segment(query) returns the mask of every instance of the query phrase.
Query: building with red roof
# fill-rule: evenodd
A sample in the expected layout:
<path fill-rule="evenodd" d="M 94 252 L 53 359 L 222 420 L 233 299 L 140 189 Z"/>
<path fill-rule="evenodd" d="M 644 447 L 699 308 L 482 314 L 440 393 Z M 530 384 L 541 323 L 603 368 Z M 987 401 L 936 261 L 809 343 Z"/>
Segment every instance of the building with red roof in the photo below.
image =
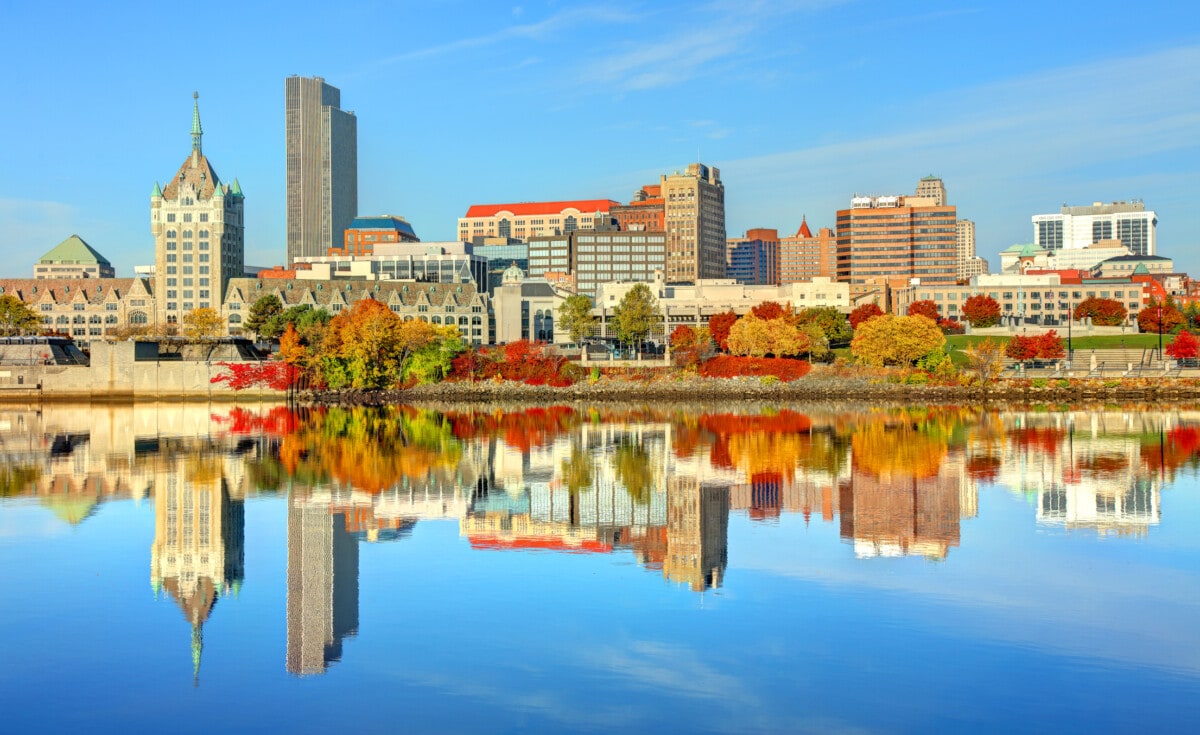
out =
<path fill-rule="evenodd" d="M 466 215 L 458 219 L 458 236 L 461 241 L 482 244 L 485 238 L 499 237 L 524 241 L 533 236 L 561 234 L 578 230 L 599 230 L 615 228 L 610 210 L 620 202 L 607 199 L 473 205 L 469 207 Z"/>

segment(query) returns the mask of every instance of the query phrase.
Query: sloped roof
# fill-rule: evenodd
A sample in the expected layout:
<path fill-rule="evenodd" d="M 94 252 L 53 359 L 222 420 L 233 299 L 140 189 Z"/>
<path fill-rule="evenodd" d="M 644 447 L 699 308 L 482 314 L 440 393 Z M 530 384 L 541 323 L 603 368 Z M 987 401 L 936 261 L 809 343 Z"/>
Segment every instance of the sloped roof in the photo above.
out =
<path fill-rule="evenodd" d="M 802 217 L 802 223 L 797 233 L 797 237 L 801 237 L 807 239 L 811 239 L 813 236 L 810 229 L 807 224 L 806 217 Z"/>
<path fill-rule="evenodd" d="M 181 183 L 195 187 L 199 199 L 212 199 L 219 178 L 207 158 L 201 153 L 196 153 L 193 162 L 193 154 L 189 154 L 174 176 L 163 189 L 163 198 L 173 200 L 179 197 Z"/>
<path fill-rule="evenodd" d="M 469 218 L 494 216 L 501 212 L 510 212 L 515 216 L 548 215 L 558 215 L 569 209 L 573 209 L 582 213 L 603 212 L 608 212 L 612 206 L 620 206 L 619 202 L 606 199 L 597 199 L 593 200 L 576 200 L 552 202 L 532 202 L 501 204 L 473 205 L 469 207 L 465 217 Z"/>
<path fill-rule="evenodd" d="M 336 303 L 350 304 L 363 298 L 371 298 L 384 303 L 397 303 L 407 306 L 415 306 L 423 294 L 433 306 L 448 303 L 467 304 L 478 293 L 474 283 L 431 283 L 408 281 L 365 281 L 338 279 L 307 280 L 235 278 L 229 280 L 225 294 L 239 293 L 244 298 L 232 299 L 252 303 L 263 295 L 276 294 L 285 307 L 308 303 L 321 307 Z"/>
<path fill-rule="evenodd" d="M 111 297 L 120 299 L 130 294 L 134 289 L 136 284 L 140 284 L 148 295 L 153 293 L 149 279 L 135 278 L 63 279 L 34 279 L 0 279 L 0 293 L 15 295 L 27 304 L 37 303 L 48 294 L 53 302 L 60 304 L 70 303 L 82 293 L 89 304 L 104 304 Z"/>
<path fill-rule="evenodd" d="M 410 223 L 400 217 L 391 215 L 356 217 L 352 222 L 349 229 L 358 230 L 385 230 L 405 233 L 415 238 L 416 234 Z"/>
<path fill-rule="evenodd" d="M 73 264 L 94 264 L 111 267 L 111 263 L 75 233 L 42 256 L 38 263 L 43 264 L 66 263 Z"/>

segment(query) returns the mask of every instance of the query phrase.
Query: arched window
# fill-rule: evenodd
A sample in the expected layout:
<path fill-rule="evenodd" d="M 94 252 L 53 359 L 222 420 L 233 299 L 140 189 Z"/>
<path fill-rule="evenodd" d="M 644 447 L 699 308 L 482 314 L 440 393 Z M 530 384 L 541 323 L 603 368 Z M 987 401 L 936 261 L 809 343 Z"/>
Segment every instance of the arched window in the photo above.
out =
<path fill-rule="evenodd" d="M 464 316 L 462 316 L 458 318 L 458 323 L 461 325 L 468 325 L 468 317 Z"/>
<path fill-rule="evenodd" d="M 498 222 L 498 235 L 501 237 L 511 237 L 511 223 L 506 217 Z"/>
<path fill-rule="evenodd" d="M 442 323 L 441 317 L 436 315 L 431 318 L 431 323 L 438 325 L 441 325 Z"/>
<path fill-rule="evenodd" d="M 568 215 L 564 221 L 564 232 L 571 232 L 576 231 L 578 226 L 576 218 L 572 215 Z"/>
<path fill-rule="evenodd" d="M 429 322 L 426 316 L 422 315 L 418 317 L 419 321 L 425 322 Z"/>
<path fill-rule="evenodd" d="M 481 325 L 482 321 L 481 317 L 477 316 L 473 317 L 472 318 L 471 324 L 474 325 Z"/>
<path fill-rule="evenodd" d="M 242 324 L 242 318 L 240 314 L 232 314 L 229 318 L 229 322 L 232 326 L 232 324 Z"/>
<path fill-rule="evenodd" d="M 129 323 L 133 325 L 144 325 L 148 323 L 147 315 L 143 312 L 139 311 L 130 312 L 129 319 Z"/>

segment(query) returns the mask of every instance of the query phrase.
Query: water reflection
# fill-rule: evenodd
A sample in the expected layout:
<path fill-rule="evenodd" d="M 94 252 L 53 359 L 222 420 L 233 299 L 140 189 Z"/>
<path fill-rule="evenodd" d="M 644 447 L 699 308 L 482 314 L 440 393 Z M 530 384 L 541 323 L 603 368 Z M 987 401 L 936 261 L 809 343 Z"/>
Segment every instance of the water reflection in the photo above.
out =
<path fill-rule="evenodd" d="M 421 521 L 452 520 L 470 549 L 483 553 L 527 551 L 630 555 L 641 568 L 699 593 L 726 584 L 730 514 L 743 514 L 755 523 L 777 523 L 793 513 L 810 522 L 833 524 L 852 555 L 860 558 L 916 556 L 945 562 L 964 541 L 963 522 L 979 515 L 979 489 L 995 486 L 1029 499 L 1031 521 L 1045 528 L 1139 538 L 1161 521 L 1161 493 L 1181 470 L 1195 471 L 1200 461 L 1200 412 L 1098 409 L 997 412 L 965 408 L 693 411 L 626 407 L 557 407 L 504 410 L 218 408 L 197 406 L 82 409 L 58 407 L 0 410 L 0 496 L 34 498 L 66 523 L 80 525 L 118 498 L 153 501 L 155 524 L 149 564 L 153 591 L 177 604 L 191 628 L 193 676 L 198 682 L 205 626 L 221 597 L 236 596 L 244 580 L 245 499 L 256 494 L 287 494 L 286 671 L 299 675 L 320 674 L 341 657 L 343 642 L 359 629 L 359 543 L 403 542 Z"/>

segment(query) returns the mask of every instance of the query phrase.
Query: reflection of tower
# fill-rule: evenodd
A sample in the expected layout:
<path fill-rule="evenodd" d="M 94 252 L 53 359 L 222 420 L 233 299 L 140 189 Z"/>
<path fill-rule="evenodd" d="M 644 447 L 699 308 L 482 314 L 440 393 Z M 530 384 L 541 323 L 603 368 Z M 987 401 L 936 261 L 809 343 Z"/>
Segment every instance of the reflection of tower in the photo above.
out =
<path fill-rule="evenodd" d="M 840 486 L 841 532 L 842 538 L 853 539 L 857 556 L 895 556 L 917 554 L 936 559 L 944 558 L 951 546 L 958 546 L 960 537 L 960 490 L 957 475 L 943 471 L 934 477 L 920 478 L 900 474 L 880 477 L 855 467 L 850 480 Z"/>
<path fill-rule="evenodd" d="M 324 504 L 307 507 L 293 494 L 289 499 L 288 522 L 287 615 L 287 645 L 286 668 L 292 674 L 324 673 L 328 664 L 340 658 L 342 638 L 356 633 L 358 622 L 358 548 L 354 537 L 346 529 L 345 513 L 331 513 Z"/>
<path fill-rule="evenodd" d="M 198 677 L 203 640 L 202 627 L 212 611 L 217 597 L 239 589 L 244 575 L 244 503 L 231 499 L 217 458 L 194 456 L 158 475 L 154 483 L 155 537 L 151 552 L 151 580 L 156 592 L 164 588 L 181 608 L 192 626 L 192 652 L 194 677 Z"/>
<path fill-rule="evenodd" d="M 729 512 L 729 492 L 726 487 L 701 484 L 695 477 L 675 476 L 667 480 L 667 551 L 663 566 L 663 573 L 668 579 L 685 582 L 695 591 L 719 587 L 727 562 L 727 531 Z"/>

